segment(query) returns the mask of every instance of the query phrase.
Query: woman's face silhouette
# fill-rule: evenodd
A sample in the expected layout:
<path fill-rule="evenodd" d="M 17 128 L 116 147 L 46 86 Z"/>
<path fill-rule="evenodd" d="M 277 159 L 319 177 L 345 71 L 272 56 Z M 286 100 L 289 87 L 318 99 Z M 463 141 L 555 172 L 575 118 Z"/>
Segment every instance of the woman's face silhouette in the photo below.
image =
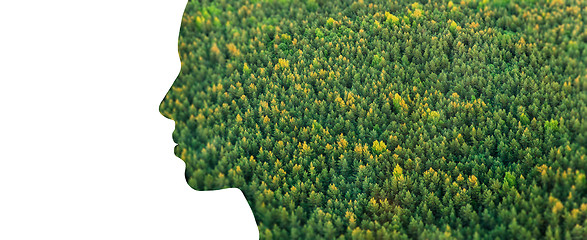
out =
<path fill-rule="evenodd" d="M 264 87 L 281 88 L 270 81 L 278 75 L 270 76 L 272 72 L 286 73 L 289 61 L 285 55 L 276 62 L 268 58 L 269 54 L 263 50 L 257 53 L 253 47 L 265 47 L 277 36 L 283 44 L 296 44 L 289 34 L 282 35 L 279 25 L 286 24 L 276 22 L 274 17 L 254 28 L 249 22 L 241 22 L 241 17 L 251 16 L 251 8 L 261 9 L 259 3 L 230 3 L 243 6 L 232 6 L 228 4 L 202 3 L 198 1 L 189 1 L 183 16 L 179 37 L 178 49 L 181 62 L 181 71 L 160 105 L 160 114 L 175 121 L 173 139 L 177 144 L 174 153 L 186 163 L 185 177 L 189 185 L 196 190 L 210 190 L 235 187 L 241 189 L 253 180 L 257 184 L 263 185 L 265 181 L 253 177 L 256 168 L 264 165 L 291 160 L 287 153 L 295 150 L 302 142 L 294 136 L 293 142 L 282 139 L 280 151 L 272 151 L 274 134 L 284 135 L 276 125 L 280 120 L 287 121 L 287 129 L 292 131 L 300 127 L 308 127 L 308 124 L 301 125 L 301 116 L 292 116 L 284 110 L 285 104 L 294 104 L 289 102 L 275 102 L 275 97 L 280 91 L 266 91 Z M 241 30 L 246 26 L 250 28 L 250 32 Z M 299 33 L 297 25 L 292 27 Z"/>
<path fill-rule="evenodd" d="M 228 94 L 225 86 L 232 74 L 228 71 L 237 65 L 234 54 L 228 52 L 233 51 L 239 52 L 230 39 L 226 39 L 223 33 L 218 30 L 219 19 L 209 14 L 218 14 L 215 7 L 207 7 L 204 14 L 193 11 L 198 3 L 189 1 L 187 5 L 181 25 L 178 48 L 181 62 L 181 71 L 159 106 L 161 115 L 175 121 L 175 129 L 172 136 L 176 146 L 173 152 L 186 163 L 185 177 L 189 185 L 196 190 L 211 190 L 243 186 L 244 180 L 241 169 L 236 163 L 235 158 L 240 156 L 234 150 L 233 139 L 227 139 L 234 136 L 235 129 L 226 129 L 235 119 L 226 119 L 235 112 L 240 112 L 243 117 L 244 113 L 234 101 L 237 94 L 244 96 L 242 92 Z"/>
<path fill-rule="evenodd" d="M 533 31 L 503 31 L 504 23 L 511 22 L 506 8 L 487 5 L 481 10 L 474 1 L 457 7 L 452 1 L 422 4 L 405 1 L 362 1 L 219 0 L 211 1 L 188 1 L 182 21 L 178 47 L 182 70 L 160 105 L 160 113 L 175 121 L 175 154 L 186 162 L 185 178 L 196 191 L 235 187 L 243 191 L 256 218 L 262 238 L 303 239 L 367 238 L 390 239 L 433 238 L 453 229 L 471 234 L 481 228 L 488 233 L 517 222 L 494 222 L 495 216 L 527 212 L 530 219 L 553 219 L 551 226 L 559 225 L 558 215 L 543 215 L 538 211 L 514 207 L 531 206 L 533 210 L 545 207 L 533 201 L 548 195 L 546 186 L 560 185 L 555 199 L 569 199 L 565 209 L 583 202 L 573 184 L 552 182 L 554 172 L 566 171 L 565 165 L 579 167 L 585 150 L 576 150 L 582 144 L 575 142 L 563 148 L 554 144 L 581 138 L 577 111 L 561 110 L 558 116 L 553 109 L 581 109 L 578 92 L 580 68 L 552 67 L 563 62 L 564 48 L 551 49 L 544 43 L 555 40 L 525 20 L 514 24 Z M 522 93 L 522 89 L 539 89 L 541 85 L 552 86 L 542 92 L 557 92 L 555 85 L 563 88 L 552 109 L 547 102 L 537 120 L 529 117 L 539 113 L 537 105 L 527 106 L 528 99 L 546 99 L 539 90 Z M 536 54 L 523 61 L 532 48 L 549 50 L 547 55 Z M 502 12 L 488 22 L 480 10 Z M 585 185 L 585 173 L 579 173 L 577 189 Z M 574 118 L 576 132 L 569 131 L 567 122 Z M 568 49 L 576 48 L 580 38 L 575 33 L 573 43 Z M 544 58 L 545 68 L 539 68 L 536 59 Z M 550 151 L 550 158 L 541 158 L 544 149 Z M 574 57 L 567 59 L 576 66 L 580 61 Z M 563 211 L 562 203 L 551 212 Z M 577 153 L 572 161 L 565 154 Z M 576 82 L 554 82 L 569 78 Z"/>

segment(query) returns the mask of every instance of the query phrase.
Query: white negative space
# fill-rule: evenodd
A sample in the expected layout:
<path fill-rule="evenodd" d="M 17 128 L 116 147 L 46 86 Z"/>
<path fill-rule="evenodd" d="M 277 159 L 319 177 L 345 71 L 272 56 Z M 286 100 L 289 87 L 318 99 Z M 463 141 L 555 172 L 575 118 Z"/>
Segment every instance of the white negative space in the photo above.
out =
<path fill-rule="evenodd" d="M 177 48 L 178 34 L 186 0 L 161 0 L 47 1 L 34 0 L 30 1 L 3 1 L 0 5 L 0 136 L 0 239 L 258 239 L 258 231 L 250 208 L 239 189 L 200 192 L 190 189 L 184 178 L 185 164 L 173 154 L 172 132 L 175 124 L 158 113 L 158 105 L 180 71 L 180 63 Z"/>

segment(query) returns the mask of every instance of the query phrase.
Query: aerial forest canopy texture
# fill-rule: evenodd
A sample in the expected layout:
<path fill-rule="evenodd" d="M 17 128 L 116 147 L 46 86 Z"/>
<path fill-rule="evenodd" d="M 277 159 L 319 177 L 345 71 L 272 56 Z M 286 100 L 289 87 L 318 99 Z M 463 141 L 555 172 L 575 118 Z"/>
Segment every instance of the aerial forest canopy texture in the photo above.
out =
<path fill-rule="evenodd" d="M 178 144 L 174 153 L 186 163 L 185 179 L 196 191 L 238 187 L 245 195 L 254 214 L 261 239 L 587 239 L 587 182 L 586 178 L 587 112 L 587 0 L 558 0 L 368 1 L 216 0 L 212 1 L 188 1 L 182 20 L 178 46 L 182 71 L 160 106 L 161 113 L 177 123 L 172 137 Z"/>

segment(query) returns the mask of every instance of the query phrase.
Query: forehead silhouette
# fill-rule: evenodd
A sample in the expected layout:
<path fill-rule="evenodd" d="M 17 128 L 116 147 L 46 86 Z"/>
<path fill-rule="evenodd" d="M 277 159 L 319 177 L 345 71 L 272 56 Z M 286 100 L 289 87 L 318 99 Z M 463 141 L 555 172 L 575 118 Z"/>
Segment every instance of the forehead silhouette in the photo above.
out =
<path fill-rule="evenodd" d="M 278 0 L 225 1 L 189 1 L 182 19 L 178 48 L 181 60 L 181 72 L 160 105 L 160 113 L 176 122 L 173 140 L 178 144 L 174 153 L 186 163 L 186 181 L 195 190 L 209 190 L 233 187 L 240 188 L 248 199 L 263 239 L 378 238 L 466 238 L 485 236 L 489 238 L 539 238 L 569 233 L 572 237 L 585 235 L 586 203 L 584 116 L 578 113 L 585 108 L 585 58 L 585 36 L 579 14 L 586 7 L 584 2 L 574 2 L 569 6 L 556 1 L 546 2 L 473 1 L 449 2 Z"/>

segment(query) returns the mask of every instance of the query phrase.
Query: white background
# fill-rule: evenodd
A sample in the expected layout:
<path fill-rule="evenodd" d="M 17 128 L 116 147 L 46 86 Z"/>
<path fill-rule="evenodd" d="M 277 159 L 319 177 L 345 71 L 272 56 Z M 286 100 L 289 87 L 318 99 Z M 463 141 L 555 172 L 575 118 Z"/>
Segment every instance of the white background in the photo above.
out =
<path fill-rule="evenodd" d="M 25 1 L 1 1 L 0 6 L 0 239 L 258 239 L 258 232 L 251 210 L 239 189 L 231 189 L 209 192 L 198 192 L 189 187 L 184 178 L 185 164 L 173 154 L 172 132 L 175 124 L 158 113 L 158 106 L 179 72 L 180 62 L 177 51 L 178 34 L 186 0 L 151 0 L 52 1 L 29 0 Z"/>

